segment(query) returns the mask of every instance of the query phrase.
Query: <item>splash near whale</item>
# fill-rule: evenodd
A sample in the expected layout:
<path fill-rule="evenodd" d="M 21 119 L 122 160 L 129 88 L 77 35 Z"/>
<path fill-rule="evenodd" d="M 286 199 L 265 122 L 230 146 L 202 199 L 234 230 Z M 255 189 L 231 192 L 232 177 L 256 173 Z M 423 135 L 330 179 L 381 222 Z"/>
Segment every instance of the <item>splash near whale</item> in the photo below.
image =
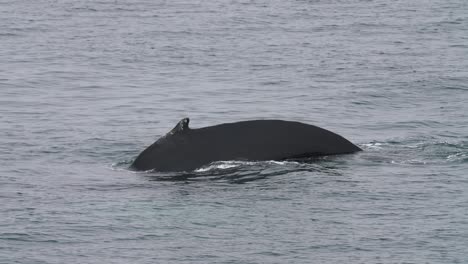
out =
<path fill-rule="evenodd" d="M 354 153 L 361 150 L 360 148 L 341 136 L 325 129 L 315 126 L 298 122 L 278 120 L 256 120 L 222 124 L 196 129 L 189 128 L 189 118 L 184 118 L 169 132 L 140 153 L 131 165 L 133 170 L 152 170 L 164 172 L 173 171 L 191 171 L 216 161 L 238 160 L 243 161 L 288 160 L 330 155 Z"/>

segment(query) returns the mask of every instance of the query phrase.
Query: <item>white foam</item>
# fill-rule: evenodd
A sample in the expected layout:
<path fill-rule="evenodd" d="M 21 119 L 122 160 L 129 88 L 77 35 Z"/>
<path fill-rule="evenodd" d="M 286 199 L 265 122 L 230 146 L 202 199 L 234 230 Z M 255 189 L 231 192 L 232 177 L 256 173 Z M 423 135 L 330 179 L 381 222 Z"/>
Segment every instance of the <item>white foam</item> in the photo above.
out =
<path fill-rule="evenodd" d="M 216 169 L 222 169 L 220 170 L 227 169 L 238 167 L 243 164 L 237 163 L 239 164 L 234 164 L 233 162 L 225 161 L 214 164 L 210 164 L 209 166 L 200 168 L 195 170 L 195 172 L 204 172 Z"/>
<path fill-rule="evenodd" d="M 447 161 L 452 162 L 463 160 L 467 158 L 468 157 L 466 153 L 462 153 L 461 152 L 447 156 Z"/>
<path fill-rule="evenodd" d="M 360 144 L 364 147 L 370 149 L 382 149 L 382 146 L 385 144 L 377 142 L 372 142 L 374 143 L 370 143 Z"/>

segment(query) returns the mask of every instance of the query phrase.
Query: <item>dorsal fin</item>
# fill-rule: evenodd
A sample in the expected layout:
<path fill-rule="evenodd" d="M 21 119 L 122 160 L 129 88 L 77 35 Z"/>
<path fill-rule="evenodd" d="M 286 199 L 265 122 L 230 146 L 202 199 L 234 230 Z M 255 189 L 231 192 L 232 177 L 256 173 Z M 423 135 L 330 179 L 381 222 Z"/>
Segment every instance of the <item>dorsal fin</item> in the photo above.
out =
<path fill-rule="evenodd" d="M 173 135 L 171 134 L 179 133 L 183 131 L 189 130 L 189 118 L 183 118 L 183 119 L 178 122 L 178 123 L 169 133 L 169 134 Z"/>

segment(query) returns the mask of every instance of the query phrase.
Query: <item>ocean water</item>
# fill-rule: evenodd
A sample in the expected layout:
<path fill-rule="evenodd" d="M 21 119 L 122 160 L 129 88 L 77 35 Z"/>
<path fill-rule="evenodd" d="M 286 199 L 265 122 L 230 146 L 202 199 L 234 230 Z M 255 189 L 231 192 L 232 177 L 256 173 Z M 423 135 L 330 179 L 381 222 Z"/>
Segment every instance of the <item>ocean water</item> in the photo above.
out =
<path fill-rule="evenodd" d="M 464 0 L 366 1 L 192 0 L 128 0 L 73 1 L 69 0 L 2 0 L 0 4 L 0 263 L 333 263 L 468 263 L 468 2 Z M 191 128 L 250 119 L 278 119 L 293 120 L 321 126 L 344 136 L 365 150 L 356 154 L 324 158 L 310 163 L 280 162 L 218 162 L 188 173 L 133 172 L 127 168 L 138 153 L 168 131 L 183 117 L 191 117 Z"/>

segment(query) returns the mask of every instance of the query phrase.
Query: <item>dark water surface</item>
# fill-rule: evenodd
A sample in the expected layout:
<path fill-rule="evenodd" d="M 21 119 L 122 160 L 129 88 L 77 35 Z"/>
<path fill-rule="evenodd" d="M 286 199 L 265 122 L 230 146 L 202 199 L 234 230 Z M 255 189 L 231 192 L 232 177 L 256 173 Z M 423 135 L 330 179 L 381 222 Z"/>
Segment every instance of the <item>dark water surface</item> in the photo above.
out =
<path fill-rule="evenodd" d="M 0 263 L 468 263 L 468 2 L 464 0 L 366 1 L 177 1 L 128 1 L 2 0 L 0 8 Z M 126 168 L 139 152 L 186 116 L 190 117 L 192 128 L 248 119 L 273 118 L 299 121 L 321 126 L 343 135 L 366 150 L 358 154 L 325 158 L 309 163 L 279 162 L 219 162 L 190 173 L 135 173 Z"/>

